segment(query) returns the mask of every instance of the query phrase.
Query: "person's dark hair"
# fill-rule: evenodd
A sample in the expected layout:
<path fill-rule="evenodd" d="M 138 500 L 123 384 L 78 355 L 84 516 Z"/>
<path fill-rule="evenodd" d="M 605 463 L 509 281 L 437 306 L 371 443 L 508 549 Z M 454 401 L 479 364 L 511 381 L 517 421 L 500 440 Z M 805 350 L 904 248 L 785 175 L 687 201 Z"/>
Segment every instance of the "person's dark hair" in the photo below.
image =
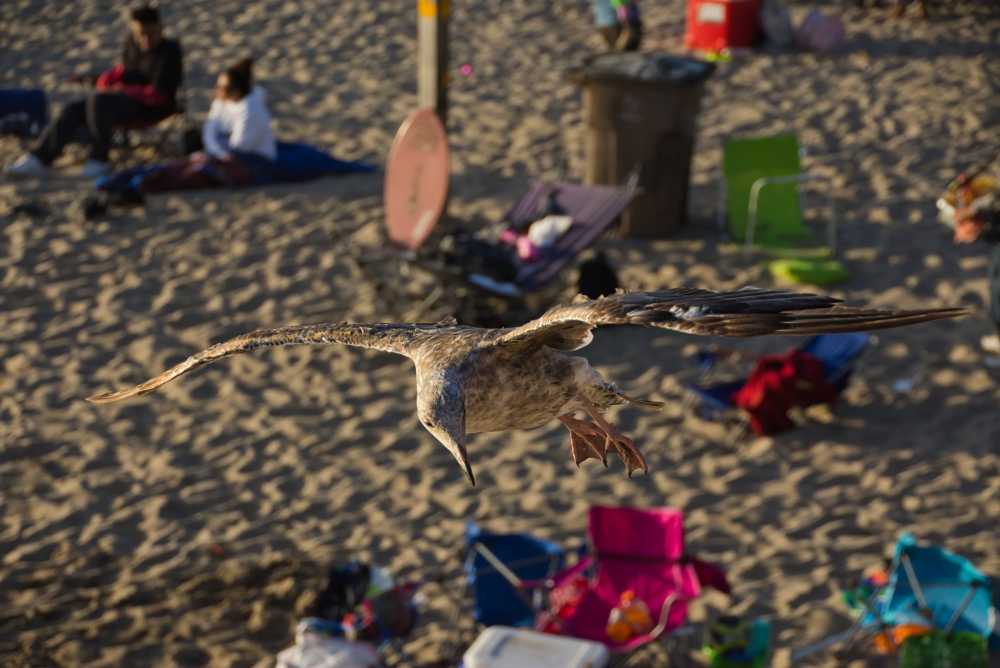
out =
<path fill-rule="evenodd" d="M 160 16 L 158 6 L 151 4 L 140 4 L 131 8 L 129 14 L 130 19 L 144 25 L 155 24 L 160 24 Z"/>
<path fill-rule="evenodd" d="M 228 80 L 228 90 L 236 94 L 241 98 L 249 94 L 253 86 L 252 68 L 253 64 L 253 59 L 248 57 L 241 60 L 224 70 Z"/>

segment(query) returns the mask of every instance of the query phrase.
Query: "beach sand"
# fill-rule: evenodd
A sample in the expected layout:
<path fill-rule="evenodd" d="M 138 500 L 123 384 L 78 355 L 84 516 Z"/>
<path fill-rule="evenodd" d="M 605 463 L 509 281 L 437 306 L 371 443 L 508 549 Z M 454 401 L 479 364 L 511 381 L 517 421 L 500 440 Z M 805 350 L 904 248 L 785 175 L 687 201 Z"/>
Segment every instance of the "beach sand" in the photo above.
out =
<path fill-rule="evenodd" d="M 690 224 L 669 241 L 611 240 L 604 245 L 631 290 L 688 284 L 719 289 L 771 284 L 765 271 L 716 232 L 713 207 L 723 138 L 794 130 L 808 150 L 806 165 L 830 179 L 813 190 L 820 219 L 835 200 L 850 282 L 832 292 L 854 303 L 890 307 L 971 306 L 971 318 L 879 333 L 840 405 L 780 437 L 733 440 L 731 430 L 692 416 L 680 383 L 693 376 L 695 348 L 718 342 L 638 329 L 601 330 L 585 355 L 631 393 L 669 401 L 662 413 L 620 409 L 612 416 L 644 449 L 651 473 L 628 480 L 620 463 L 573 466 L 562 427 L 474 437 L 469 451 L 480 482 L 475 489 L 415 419 L 412 367 L 402 358 L 337 347 L 296 347 L 234 357 L 127 403 L 96 407 L 82 400 L 92 393 L 139 382 L 207 345 L 243 331 L 286 323 L 387 320 L 414 316 L 412 303 L 388 303 L 357 262 L 382 253 L 381 175 L 359 175 L 285 187 L 152 196 L 145 207 L 86 222 L 76 208 L 90 184 L 75 176 L 76 149 L 45 182 L 0 182 L 0 664 L 7 666 L 262 666 L 291 641 L 296 621 L 307 613 L 331 562 L 359 558 L 387 566 L 401 578 L 423 580 L 428 607 L 411 639 L 389 657 L 394 665 L 447 665 L 475 637 L 462 578 L 463 526 L 468 519 L 496 531 L 526 531 L 571 545 L 583 539 L 588 505 L 676 506 L 685 510 L 689 550 L 724 564 L 734 585 L 733 601 L 712 594 L 691 609 L 695 621 L 721 611 L 773 616 L 778 648 L 798 647 L 851 624 L 840 595 L 866 567 L 877 566 L 903 529 L 959 552 L 993 575 L 1000 573 L 1000 369 L 985 364 L 986 247 L 956 247 L 936 217 L 933 200 L 956 171 L 995 150 L 1000 130 L 1000 60 L 988 54 L 1000 40 L 1000 17 L 984 3 L 957 2 L 932 21 L 890 20 L 885 9 L 845 14 L 850 41 L 839 56 L 761 50 L 735 54 L 708 83 L 693 166 Z M 165 20 L 186 48 L 188 102 L 196 122 L 208 107 L 214 73 L 228 61 L 252 52 L 282 139 L 314 141 L 340 157 L 383 163 L 398 124 L 416 104 L 416 14 L 411 2 L 176 1 L 168 4 Z M 579 178 L 580 94 L 565 71 L 599 47 L 587 1 L 492 0 L 454 3 L 450 139 L 453 156 L 451 214 L 463 220 L 498 219 L 532 178 Z M 59 104 L 74 96 L 64 77 L 109 63 L 117 56 L 122 28 L 111 3 L 95 0 L 65 3 L 12 1 L 0 7 L 2 86 L 43 86 Z M 681 1 L 645 2 L 649 49 L 679 51 L 684 22 Z M 804 666 L 876 665 L 870 651 L 846 661 L 823 654 Z M 739 342 L 752 352 L 785 350 L 793 340 Z M 652 648 L 633 665 L 664 665 L 663 653 Z M 19 155 L 17 141 L 2 139 L 0 162 Z M 430 278 L 405 278 L 415 295 L 432 289 Z M 892 389 L 900 379 L 913 382 L 908 393 Z M 795 4 L 796 19 L 816 5 Z M 399 279 L 388 262 L 383 277 Z"/>

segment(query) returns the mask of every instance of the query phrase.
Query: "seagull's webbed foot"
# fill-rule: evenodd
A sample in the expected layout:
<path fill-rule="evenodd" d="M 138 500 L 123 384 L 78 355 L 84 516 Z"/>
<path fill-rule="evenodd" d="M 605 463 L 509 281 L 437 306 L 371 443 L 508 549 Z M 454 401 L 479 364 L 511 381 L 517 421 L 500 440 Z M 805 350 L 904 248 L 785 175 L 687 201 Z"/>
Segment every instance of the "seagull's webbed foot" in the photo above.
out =
<path fill-rule="evenodd" d="M 607 467 L 607 443 L 606 434 L 595 425 L 566 415 L 558 418 L 570 432 L 571 453 L 577 468 L 584 461 L 591 458 L 598 459 Z"/>
<path fill-rule="evenodd" d="M 559 420 L 567 427 L 571 436 L 571 451 L 574 461 L 577 465 L 590 458 L 599 459 L 607 467 L 607 450 L 613 446 L 625 465 L 629 478 L 637 469 L 648 473 L 648 467 L 644 457 L 631 439 L 622 434 L 603 418 L 598 409 L 589 406 L 587 411 L 594 420 L 594 423 L 578 420 L 568 415 L 560 416 Z"/>
<path fill-rule="evenodd" d="M 617 451 L 627 469 L 628 476 L 631 477 L 634 471 L 639 470 L 648 474 L 648 467 L 644 457 L 631 439 L 618 432 L 613 432 L 608 434 L 608 438 L 611 444 Z"/>
<path fill-rule="evenodd" d="M 600 429 L 605 433 L 606 439 L 605 447 L 611 446 L 615 448 L 625 465 L 629 477 L 638 469 L 648 474 L 648 467 L 644 457 L 631 439 L 624 435 L 605 419 L 598 407 L 588 401 L 584 401 L 584 408 Z"/>

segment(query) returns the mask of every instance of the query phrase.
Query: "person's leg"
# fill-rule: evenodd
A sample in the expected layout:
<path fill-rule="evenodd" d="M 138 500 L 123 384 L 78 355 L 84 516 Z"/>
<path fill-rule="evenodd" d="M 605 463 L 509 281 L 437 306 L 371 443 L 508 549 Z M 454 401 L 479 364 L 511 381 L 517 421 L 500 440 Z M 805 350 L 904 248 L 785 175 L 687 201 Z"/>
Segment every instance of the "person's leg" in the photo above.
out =
<path fill-rule="evenodd" d="M 115 127 L 150 118 L 152 113 L 147 106 L 125 95 L 118 93 L 95 93 L 86 100 L 86 121 L 91 141 L 90 159 L 102 163 L 108 161 L 112 132 Z"/>
<path fill-rule="evenodd" d="M 138 187 L 139 192 L 143 194 L 149 194 L 173 191 L 205 189 L 219 187 L 223 185 L 217 176 L 205 168 L 205 161 L 189 156 L 183 159 L 169 163 L 162 168 L 145 175 Z"/>
<path fill-rule="evenodd" d="M 596 28 L 604 40 L 606 45 L 609 50 L 614 48 L 621 32 L 616 13 L 609 0 L 593 0 L 594 15 Z"/>
<path fill-rule="evenodd" d="M 245 169 L 250 178 L 250 182 L 245 184 L 240 183 L 234 185 L 265 185 L 276 181 L 278 177 L 274 161 L 258 154 L 243 151 L 233 150 L 231 154 L 239 164 L 239 165 Z"/>
<path fill-rule="evenodd" d="M 57 119 L 50 123 L 40 136 L 31 152 L 40 161 L 47 166 L 59 157 L 66 145 L 75 139 L 80 129 L 84 126 L 86 102 L 84 99 L 67 104 L 61 111 Z"/>
<path fill-rule="evenodd" d="M 641 44 L 642 34 L 642 25 L 637 2 L 632 1 L 626 5 L 627 17 L 623 33 L 618 39 L 618 49 L 625 51 L 638 51 Z"/>

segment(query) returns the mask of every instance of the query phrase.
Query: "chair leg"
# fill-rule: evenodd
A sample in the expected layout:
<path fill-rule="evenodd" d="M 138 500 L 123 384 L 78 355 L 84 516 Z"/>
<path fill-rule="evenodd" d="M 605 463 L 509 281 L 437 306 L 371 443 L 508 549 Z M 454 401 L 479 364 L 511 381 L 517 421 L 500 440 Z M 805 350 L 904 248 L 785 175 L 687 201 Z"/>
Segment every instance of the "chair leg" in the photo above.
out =
<path fill-rule="evenodd" d="M 973 583 L 970 587 L 969 591 L 953 614 L 944 628 L 943 632 L 946 635 L 950 634 L 955 625 L 964 613 L 966 609 L 971 603 L 973 598 L 977 592 L 979 585 L 978 583 Z"/>
<path fill-rule="evenodd" d="M 920 608 L 920 612 L 926 617 L 931 618 L 930 611 L 927 601 L 919 581 L 917 578 L 908 555 L 904 553 L 901 555 L 900 560 L 904 568 L 905 573 Z"/>

